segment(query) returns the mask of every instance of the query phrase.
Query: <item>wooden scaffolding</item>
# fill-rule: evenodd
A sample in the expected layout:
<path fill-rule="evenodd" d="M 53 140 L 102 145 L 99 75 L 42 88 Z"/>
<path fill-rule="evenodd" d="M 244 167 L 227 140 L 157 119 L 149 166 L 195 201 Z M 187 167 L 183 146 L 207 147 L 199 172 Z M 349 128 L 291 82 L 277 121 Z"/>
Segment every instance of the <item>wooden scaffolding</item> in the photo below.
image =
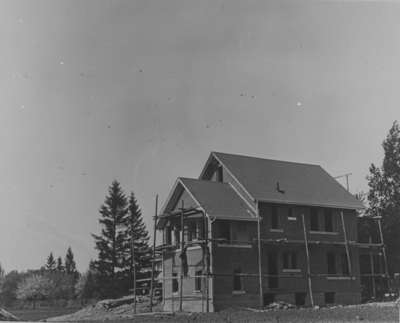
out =
<path fill-rule="evenodd" d="M 140 281 L 150 281 L 149 293 L 150 299 L 150 312 L 153 308 L 154 292 L 161 289 L 155 287 L 155 281 L 162 281 L 162 299 L 171 301 L 173 311 L 175 301 L 178 301 L 179 307 L 179 311 L 183 311 L 183 301 L 188 300 L 201 299 L 203 311 L 209 312 L 210 308 L 209 281 L 211 277 L 228 276 L 253 277 L 258 279 L 260 308 L 264 306 L 263 283 L 264 278 L 304 278 L 306 282 L 311 306 L 314 306 L 313 287 L 313 278 L 333 276 L 332 274 L 320 273 L 315 273 L 311 271 L 311 258 L 310 245 L 330 245 L 343 246 L 346 254 L 348 270 L 348 276 L 355 277 L 351 263 L 350 247 L 368 248 L 371 250 L 375 248 L 382 251 L 384 263 L 384 274 L 371 272 L 370 274 L 359 276 L 383 277 L 389 280 L 386 250 L 384 243 L 381 221 L 381 217 L 374 217 L 378 224 L 380 242 L 376 243 L 361 243 L 348 240 L 343 212 L 340 213 L 340 217 L 343 236 L 343 241 L 311 240 L 308 236 L 304 214 L 301 215 L 301 221 L 303 232 L 303 239 L 298 240 L 285 238 L 275 239 L 265 239 L 261 238 L 261 216 L 258 217 L 257 226 L 257 238 L 251 241 L 257 245 L 257 253 L 258 273 L 249 273 L 231 274 L 217 273 L 210 270 L 210 243 L 214 242 L 218 243 L 224 241 L 224 239 L 216 239 L 209 236 L 209 219 L 205 211 L 201 208 L 185 208 L 182 200 L 181 207 L 176 211 L 158 215 L 158 195 L 156 201 L 153 232 L 153 261 L 152 265 L 151 278 L 143 279 Z M 169 280 L 178 279 L 171 273 L 165 273 L 163 262 L 162 269 L 163 274 L 161 278 L 155 277 L 155 262 L 157 257 L 161 257 L 162 263 L 166 252 L 175 251 L 178 246 L 182 254 L 187 246 L 201 245 L 202 251 L 202 275 L 189 275 L 185 274 L 185 267 L 181 258 L 179 278 L 180 282 L 179 287 L 179 296 L 169 295 L 165 295 L 165 282 Z M 262 266 L 262 249 L 264 244 L 287 245 L 300 245 L 304 247 L 306 256 L 306 274 L 264 274 Z M 180 239 L 179 246 L 171 244 L 166 242 L 163 234 L 163 240 L 161 245 L 156 245 L 156 238 L 157 230 L 164 224 L 172 219 L 180 222 Z M 202 238 L 195 241 L 185 241 L 185 219 L 195 216 L 198 218 L 199 216 L 203 219 L 204 229 Z M 204 291 L 199 295 L 183 296 L 183 282 L 185 278 L 201 278 L 204 282 Z M 136 295 L 136 285 L 138 281 L 134 277 L 134 284 L 133 288 L 135 297 Z M 250 241 L 235 241 L 235 243 L 247 243 Z M 136 297 L 135 298 L 135 311 L 136 309 Z M 188 267 L 193 266 L 188 263 Z"/>

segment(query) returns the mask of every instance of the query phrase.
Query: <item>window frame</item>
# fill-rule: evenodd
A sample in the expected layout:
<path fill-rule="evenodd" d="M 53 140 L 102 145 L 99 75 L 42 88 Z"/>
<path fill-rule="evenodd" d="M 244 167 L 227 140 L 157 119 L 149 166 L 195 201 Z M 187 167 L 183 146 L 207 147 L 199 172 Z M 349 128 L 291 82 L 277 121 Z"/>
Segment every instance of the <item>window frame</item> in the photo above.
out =
<path fill-rule="evenodd" d="M 202 290 L 203 271 L 202 270 L 199 270 L 195 271 L 195 281 L 194 292 L 201 292 Z M 200 276 L 202 277 L 197 277 Z"/>
<path fill-rule="evenodd" d="M 244 290 L 243 281 L 243 277 L 239 274 L 242 274 L 242 271 L 240 267 L 236 267 L 233 271 L 233 278 L 232 291 L 233 293 L 238 292 L 243 292 Z M 241 287 L 239 289 L 235 288 L 237 287 Z M 239 286 L 236 285 L 238 284 Z"/>
<path fill-rule="evenodd" d="M 324 211 L 324 228 L 325 232 L 334 232 L 335 228 L 334 227 L 334 217 L 333 210 L 329 208 L 325 208 Z M 328 228 L 328 223 L 330 223 L 330 225 Z M 329 218 L 329 222 L 328 220 Z"/>
<path fill-rule="evenodd" d="M 278 230 L 281 229 L 279 213 L 279 209 L 278 206 L 274 205 L 272 205 L 271 208 L 271 213 L 270 228 L 274 230 Z"/>
<path fill-rule="evenodd" d="M 326 256 L 327 264 L 327 271 L 328 275 L 336 275 L 337 273 L 337 267 L 336 254 L 333 252 L 327 252 Z M 331 262 L 332 261 L 334 262 Z"/>
<path fill-rule="evenodd" d="M 318 208 L 314 207 L 313 206 L 310 210 L 310 231 L 320 231 L 320 225 Z"/>
<path fill-rule="evenodd" d="M 179 291 L 179 287 L 178 274 L 176 273 L 172 273 L 172 294 L 177 294 Z M 175 287 L 176 285 L 176 289 Z"/>

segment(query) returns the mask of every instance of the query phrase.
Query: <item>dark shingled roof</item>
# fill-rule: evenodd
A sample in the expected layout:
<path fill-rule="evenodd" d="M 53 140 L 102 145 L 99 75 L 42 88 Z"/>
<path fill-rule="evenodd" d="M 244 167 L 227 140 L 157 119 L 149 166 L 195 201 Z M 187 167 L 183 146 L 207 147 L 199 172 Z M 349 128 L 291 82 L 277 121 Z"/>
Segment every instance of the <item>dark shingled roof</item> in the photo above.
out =
<path fill-rule="evenodd" d="M 238 194 L 232 187 L 230 184 L 187 178 L 179 178 L 183 184 L 209 216 L 221 219 L 243 220 L 256 219 L 256 215 L 254 211 Z"/>
<path fill-rule="evenodd" d="M 363 204 L 345 189 L 319 165 L 307 164 L 266 159 L 215 152 L 213 154 L 229 171 L 242 185 L 249 194 L 254 198 L 259 201 L 305 205 L 311 205 L 352 209 L 357 209 L 364 208 Z M 280 190 L 284 190 L 283 194 L 276 189 L 278 181 Z"/>

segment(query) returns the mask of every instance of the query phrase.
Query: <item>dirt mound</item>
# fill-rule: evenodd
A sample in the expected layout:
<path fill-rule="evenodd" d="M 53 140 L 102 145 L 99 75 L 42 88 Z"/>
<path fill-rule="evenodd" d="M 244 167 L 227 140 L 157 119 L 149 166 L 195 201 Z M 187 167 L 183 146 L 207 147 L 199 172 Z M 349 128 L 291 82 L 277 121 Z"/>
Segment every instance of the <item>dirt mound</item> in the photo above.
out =
<path fill-rule="evenodd" d="M 19 321 L 19 319 L 17 317 L 10 313 L 6 311 L 5 310 L 0 308 L 0 321 Z"/>

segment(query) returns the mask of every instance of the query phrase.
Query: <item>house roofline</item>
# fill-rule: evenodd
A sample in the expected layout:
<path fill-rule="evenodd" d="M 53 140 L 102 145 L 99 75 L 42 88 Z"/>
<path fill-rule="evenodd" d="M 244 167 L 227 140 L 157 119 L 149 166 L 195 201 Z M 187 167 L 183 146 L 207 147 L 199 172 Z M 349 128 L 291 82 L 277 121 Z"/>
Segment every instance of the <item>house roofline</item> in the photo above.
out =
<path fill-rule="evenodd" d="M 205 172 L 205 171 L 210 163 L 211 159 L 214 158 L 224 167 L 229 174 L 237 183 L 240 187 L 248 196 L 251 200 L 255 202 L 256 200 L 253 195 L 251 195 L 241 182 L 240 182 L 230 169 L 226 166 L 226 164 L 222 162 L 220 158 L 216 155 L 217 153 L 213 151 L 214 152 L 211 152 L 209 157 L 199 177 L 200 178 L 202 178 Z"/>

